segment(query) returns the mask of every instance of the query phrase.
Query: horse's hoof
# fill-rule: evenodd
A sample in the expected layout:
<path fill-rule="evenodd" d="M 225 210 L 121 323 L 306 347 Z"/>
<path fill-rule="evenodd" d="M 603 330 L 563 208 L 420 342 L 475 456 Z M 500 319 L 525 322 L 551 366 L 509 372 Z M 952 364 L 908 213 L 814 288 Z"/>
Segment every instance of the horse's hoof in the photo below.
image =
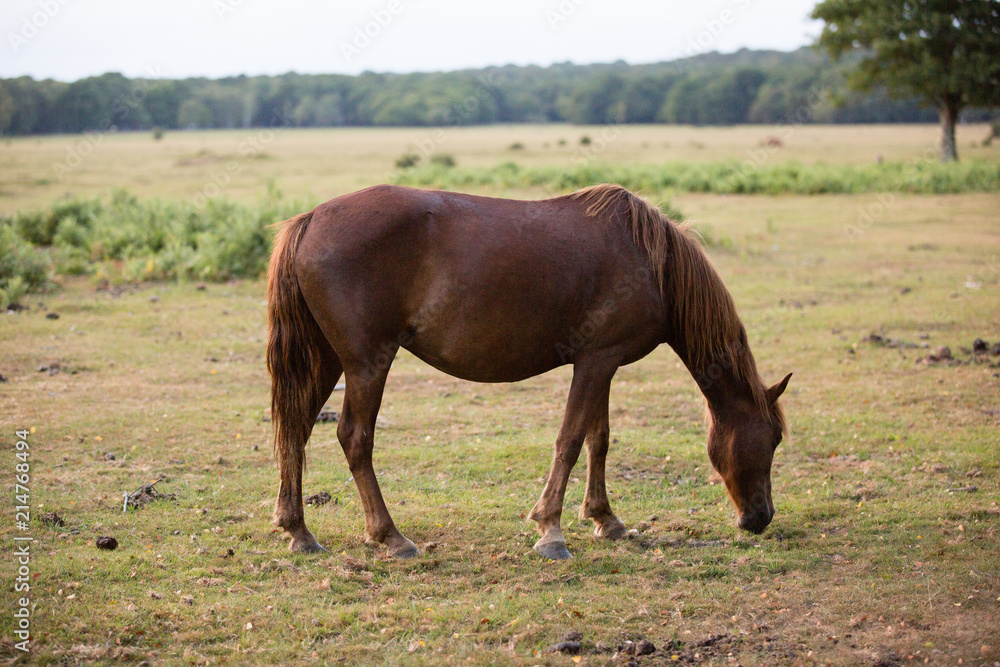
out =
<path fill-rule="evenodd" d="M 573 558 L 566 546 L 565 542 L 558 542 L 552 541 L 543 543 L 541 540 L 534 545 L 534 550 L 543 557 L 549 560 L 565 560 Z"/>
<path fill-rule="evenodd" d="M 419 554 L 417 547 L 410 541 L 404 538 L 405 544 L 402 545 L 396 548 L 390 548 L 388 555 L 392 558 L 401 559 L 407 559 L 415 557 Z"/>
<path fill-rule="evenodd" d="M 624 524 L 617 519 L 613 522 L 609 522 L 604 525 L 599 524 L 595 527 L 594 534 L 596 536 L 611 540 L 619 540 L 625 538 L 627 534 L 627 530 Z"/>
<path fill-rule="evenodd" d="M 310 535 L 308 538 L 293 538 L 289 546 L 289 550 L 296 553 L 325 553 L 329 551 L 323 547 Z"/>

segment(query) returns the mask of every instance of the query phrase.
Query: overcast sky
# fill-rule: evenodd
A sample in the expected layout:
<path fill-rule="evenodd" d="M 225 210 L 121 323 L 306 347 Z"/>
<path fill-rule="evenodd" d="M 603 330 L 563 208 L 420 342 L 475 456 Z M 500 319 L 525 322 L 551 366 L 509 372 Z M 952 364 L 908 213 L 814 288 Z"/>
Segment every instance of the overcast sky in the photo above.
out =
<path fill-rule="evenodd" d="M 732 52 L 741 48 L 791 50 L 810 43 L 820 27 L 807 18 L 816 0 L 469 0 L 335 0 L 331 2 L 243 0 L 4 0 L 0 23 L 0 77 L 24 76 L 70 80 L 115 70 L 129 76 L 179 77 L 286 73 L 358 73 L 365 70 L 402 72 L 448 70 L 507 64 L 596 63 L 622 59 L 630 63 L 658 62 L 708 51 Z"/>

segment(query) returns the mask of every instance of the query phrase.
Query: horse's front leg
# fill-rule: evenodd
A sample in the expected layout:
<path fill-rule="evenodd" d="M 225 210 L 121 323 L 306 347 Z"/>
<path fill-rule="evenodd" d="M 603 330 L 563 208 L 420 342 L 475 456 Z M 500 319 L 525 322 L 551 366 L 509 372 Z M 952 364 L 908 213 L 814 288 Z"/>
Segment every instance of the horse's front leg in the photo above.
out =
<path fill-rule="evenodd" d="M 529 515 L 529 519 L 534 520 L 541 537 L 534 546 L 535 550 L 544 557 L 555 560 L 571 558 L 561 528 L 561 515 L 566 487 L 570 473 L 577 460 L 586 437 L 595 427 L 599 427 L 602 417 L 606 426 L 610 383 L 619 364 L 603 360 L 599 362 L 578 361 L 575 365 L 572 384 L 563 423 L 556 441 L 554 457 L 548 480 L 540 498 Z"/>

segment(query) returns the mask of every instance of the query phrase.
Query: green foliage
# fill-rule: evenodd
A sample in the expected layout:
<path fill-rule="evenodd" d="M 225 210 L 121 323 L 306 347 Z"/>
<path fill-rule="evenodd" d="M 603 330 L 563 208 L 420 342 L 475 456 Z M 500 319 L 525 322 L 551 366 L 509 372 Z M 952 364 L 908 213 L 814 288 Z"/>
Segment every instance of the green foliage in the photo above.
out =
<path fill-rule="evenodd" d="M 406 153 L 396 160 L 395 164 L 398 169 L 409 169 L 414 167 L 420 162 L 420 155 L 412 153 Z"/>
<path fill-rule="evenodd" d="M 566 192 L 603 182 L 618 183 L 637 192 L 698 192 L 722 194 L 816 194 L 884 192 L 903 192 L 932 194 L 1000 191 L 1000 163 L 973 161 L 966 164 L 944 164 L 933 162 L 887 163 L 858 166 L 825 164 L 805 165 L 795 162 L 782 162 L 757 166 L 736 161 L 719 162 L 676 162 L 659 165 L 635 165 L 588 163 L 567 168 L 550 166 L 526 167 L 510 162 L 487 168 L 457 168 L 446 171 L 432 167 L 418 169 L 397 175 L 395 182 L 406 185 L 456 189 L 484 186 L 510 188 L 543 187 L 556 191 Z"/>
<path fill-rule="evenodd" d="M 36 291 L 45 287 L 49 280 L 48 262 L 42 252 L 20 237 L 9 222 L 0 220 L 0 310 L 4 310 L 16 303 L 31 291 Z"/>
<path fill-rule="evenodd" d="M 881 84 L 899 96 L 917 95 L 936 105 L 951 95 L 959 96 L 964 106 L 994 106 L 1000 104 L 1000 61 L 997 57 L 996 48 L 1000 35 L 1000 5 L 994 0 L 968 0 L 937 5 L 846 0 L 825 0 L 817 5 L 812 15 L 826 23 L 818 43 L 836 58 L 860 48 L 868 51 L 849 78 L 856 88 L 866 90 Z"/>
<path fill-rule="evenodd" d="M 284 201 L 273 186 L 255 207 L 221 199 L 208 200 L 201 209 L 184 202 L 153 199 L 144 201 L 123 190 L 116 191 L 108 201 L 99 199 L 62 201 L 48 210 L 16 216 L 13 227 L 5 226 L 16 237 L 14 227 L 21 232 L 18 241 L 31 249 L 28 242 L 51 247 L 51 255 L 59 274 L 89 274 L 101 279 L 132 281 L 145 280 L 219 280 L 260 277 L 266 270 L 272 239 L 271 225 L 309 207 L 303 202 Z"/>
<path fill-rule="evenodd" d="M 453 155 L 445 153 L 437 153 L 432 155 L 430 159 L 431 164 L 438 165 L 445 168 L 450 168 L 455 166 L 456 162 Z"/>
<path fill-rule="evenodd" d="M 817 44 L 836 58 L 859 50 L 865 54 L 848 76 L 849 84 L 857 90 L 868 91 L 882 85 L 896 98 L 919 97 L 925 104 L 939 108 L 945 129 L 942 146 L 942 159 L 955 159 L 954 125 L 964 107 L 991 107 L 1000 105 L 1000 60 L 997 56 L 997 45 L 1000 41 L 1000 4 L 995 0 L 965 0 L 957 2 L 931 3 L 880 2 L 872 0 L 823 0 L 814 9 L 812 17 L 826 22 Z"/>
<path fill-rule="evenodd" d="M 884 90 L 845 97 L 841 73 L 853 64 L 833 65 L 829 59 L 806 48 L 790 53 L 745 50 L 732 54 L 705 54 L 676 61 L 635 66 L 619 63 L 579 66 L 559 63 L 546 68 L 513 66 L 443 73 L 332 75 L 297 75 L 171 80 L 127 79 L 115 73 L 68 83 L 22 77 L 0 81 L 0 131 L 13 135 L 118 129 L 187 128 L 377 126 L 447 126 L 516 123 L 572 122 L 582 124 L 667 122 L 709 124 L 795 122 L 913 122 L 934 119 L 909 96 L 898 102 L 886 101 Z M 844 108 L 816 105 L 821 98 L 844 98 Z"/>

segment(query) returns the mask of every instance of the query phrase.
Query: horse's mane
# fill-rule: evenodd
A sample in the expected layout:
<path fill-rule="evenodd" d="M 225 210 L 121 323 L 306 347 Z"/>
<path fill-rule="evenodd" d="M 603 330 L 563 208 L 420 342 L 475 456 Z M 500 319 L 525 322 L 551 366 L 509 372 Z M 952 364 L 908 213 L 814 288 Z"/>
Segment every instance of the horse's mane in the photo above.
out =
<path fill-rule="evenodd" d="M 656 207 L 619 185 L 600 184 L 577 191 L 569 197 L 585 202 L 587 215 L 621 219 L 630 227 L 635 244 L 648 256 L 665 302 L 674 304 L 667 312 L 691 369 L 705 369 L 715 362 L 729 368 L 735 376 L 748 382 L 756 406 L 784 429 L 784 421 L 780 406 L 771 404 L 764 384 L 760 378 L 748 343 L 745 329 L 738 316 L 734 301 L 719 275 L 699 244 L 696 233 L 686 224 L 673 223 Z"/>

